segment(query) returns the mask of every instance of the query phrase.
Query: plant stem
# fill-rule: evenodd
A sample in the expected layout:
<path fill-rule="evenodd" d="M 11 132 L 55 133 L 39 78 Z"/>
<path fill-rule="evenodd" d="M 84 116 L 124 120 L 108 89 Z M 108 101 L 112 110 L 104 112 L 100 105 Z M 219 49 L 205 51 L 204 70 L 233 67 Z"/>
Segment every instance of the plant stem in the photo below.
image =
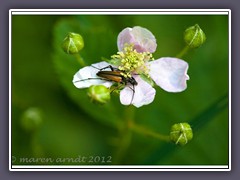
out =
<path fill-rule="evenodd" d="M 115 165 L 116 164 L 120 164 L 122 159 L 123 159 L 124 155 L 126 152 L 131 142 L 132 138 L 132 132 L 130 128 L 130 126 L 133 122 L 134 121 L 135 107 L 131 106 L 127 106 L 124 113 L 124 125 L 120 130 L 120 135 L 119 146 L 116 153 L 114 160 Z"/>
<path fill-rule="evenodd" d="M 169 142 L 170 140 L 168 135 L 164 135 L 157 133 L 145 128 L 145 127 L 140 126 L 133 123 L 130 127 L 131 129 L 132 130 L 138 133 L 149 136 L 156 138 L 162 141 L 166 141 Z"/>
<path fill-rule="evenodd" d="M 176 57 L 178 58 L 182 58 L 188 51 L 189 50 L 189 46 L 187 44 L 182 50 Z"/>
<path fill-rule="evenodd" d="M 74 54 L 75 57 L 81 66 L 82 67 L 86 66 L 86 65 L 83 59 L 80 55 L 81 54 Z"/>

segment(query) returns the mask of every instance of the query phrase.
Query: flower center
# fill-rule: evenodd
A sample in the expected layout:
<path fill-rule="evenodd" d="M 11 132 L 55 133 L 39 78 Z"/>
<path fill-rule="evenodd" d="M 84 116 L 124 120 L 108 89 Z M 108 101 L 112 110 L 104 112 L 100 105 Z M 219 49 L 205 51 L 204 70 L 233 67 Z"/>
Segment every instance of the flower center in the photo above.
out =
<path fill-rule="evenodd" d="M 127 78 L 132 76 L 132 74 L 143 74 L 148 75 L 149 69 L 146 64 L 147 61 L 152 60 L 153 60 L 152 54 L 149 52 L 138 52 L 132 47 L 135 45 L 131 44 L 125 44 L 124 48 L 122 52 L 118 52 L 116 55 L 110 56 L 114 59 L 116 59 L 120 61 L 118 69 L 122 71 L 122 75 Z"/>

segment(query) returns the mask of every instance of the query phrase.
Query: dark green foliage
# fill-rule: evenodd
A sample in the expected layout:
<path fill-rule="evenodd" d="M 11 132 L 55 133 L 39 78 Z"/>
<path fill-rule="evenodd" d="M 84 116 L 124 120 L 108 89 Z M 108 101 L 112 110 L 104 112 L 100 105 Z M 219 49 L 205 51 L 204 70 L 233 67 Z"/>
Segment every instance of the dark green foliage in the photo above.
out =
<path fill-rule="evenodd" d="M 228 165 L 228 135 L 229 131 L 228 122 L 228 100 L 225 96 L 228 92 L 228 21 L 227 16 L 214 15 L 208 16 L 171 16 L 153 15 L 109 16 L 88 15 L 74 16 L 26 16 L 14 15 L 12 24 L 12 155 L 18 158 L 23 157 L 49 157 L 57 159 L 61 157 L 76 158 L 80 156 L 112 156 L 113 163 L 129 164 L 196 165 Z M 72 82 L 73 76 L 81 67 L 74 56 L 64 53 L 61 47 L 61 43 L 68 32 L 80 33 L 84 40 L 84 46 L 80 54 L 88 65 L 98 62 L 103 58 L 110 59 L 111 55 L 116 54 L 117 50 L 117 35 L 124 27 L 137 25 L 147 28 L 155 35 L 158 45 L 157 50 L 154 54 L 155 59 L 162 57 L 175 57 L 184 47 L 183 35 L 185 28 L 198 23 L 207 36 L 206 42 L 199 48 L 192 50 L 182 58 L 189 63 L 189 75 L 188 88 L 183 93 L 170 93 L 163 91 L 160 87 L 156 87 L 157 94 L 152 104 L 135 109 L 135 114 L 131 115 L 126 111 L 126 107 L 120 104 L 118 94 L 113 93 L 110 102 L 104 105 L 97 105 L 91 102 L 87 95 L 87 90 L 76 88 Z M 194 137 L 185 147 L 179 147 L 169 142 L 165 142 L 133 132 L 124 135 L 125 118 L 133 115 L 135 123 L 159 133 L 167 135 L 172 125 L 176 123 L 187 122 L 192 126 Z M 21 116 L 29 107 L 35 107 L 41 110 L 42 116 L 41 126 L 34 132 L 26 132 L 21 126 Z M 113 160 L 119 152 L 123 153 L 117 161 Z M 47 164 L 49 163 L 32 162 L 32 164 Z M 72 164 L 66 161 L 57 164 Z M 16 160 L 15 164 L 24 164 Z M 224 95 L 224 101 L 220 101 Z"/>

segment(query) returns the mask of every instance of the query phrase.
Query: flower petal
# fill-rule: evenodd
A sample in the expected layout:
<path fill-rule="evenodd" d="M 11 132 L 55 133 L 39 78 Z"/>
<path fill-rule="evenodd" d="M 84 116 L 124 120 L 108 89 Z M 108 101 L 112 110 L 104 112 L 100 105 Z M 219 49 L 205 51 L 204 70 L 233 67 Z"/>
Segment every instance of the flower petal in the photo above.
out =
<path fill-rule="evenodd" d="M 97 72 L 99 72 L 99 68 L 100 69 L 108 66 L 111 65 L 106 62 L 102 61 L 102 62 L 97 63 L 90 66 L 85 66 L 87 67 L 82 68 L 74 75 L 73 80 L 73 84 L 78 88 L 86 88 L 91 86 L 92 85 L 101 85 L 99 84 L 106 86 L 106 87 L 110 87 L 112 84 L 112 82 L 111 81 L 101 80 L 99 76 L 96 75 Z"/>
<path fill-rule="evenodd" d="M 188 63 L 178 58 L 165 57 L 157 60 L 152 61 L 148 63 L 150 67 L 150 71 L 149 73 L 150 77 L 154 80 L 156 84 L 166 91 L 171 92 L 180 92 L 186 89 L 187 85 L 185 80 L 189 80 L 189 76 L 187 74 L 188 67 Z"/>
<path fill-rule="evenodd" d="M 123 50 L 125 43 L 130 44 L 134 44 L 134 48 L 135 50 L 136 48 L 137 52 L 149 52 L 151 53 L 155 52 L 157 46 L 155 37 L 154 36 L 148 29 L 140 27 L 141 26 L 136 26 L 132 28 L 126 28 L 119 33 L 118 38 L 118 43 L 117 41 L 118 49 L 119 51 L 123 51 Z"/>
<path fill-rule="evenodd" d="M 133 104 L 134 106 L 139 107 L 143 106 L 144 105 L 150 104 L 154 99 L 156 91 L 155 90 L 153 87 L 143 80 L 138 76 L 134 76 L 135 80 L 137 81 L 138 85 L 134 86 L 128 85 L 120 92 L 120 100 L 122 104 L 127 105 Z M 135 94 L 134 92 L 135 90 Z"/>
<path fill-rule="evenodd" d="M 125 43 L 129 43 L 128 44 L 132 42 L 133 40 L 132 33 L 131 35 L 132 28 L 128 28 L 130 27 L 123 29 L 119 34 L 117 39 L 117 43 L 118 49 L 119 51 L 123 51 Z"/>

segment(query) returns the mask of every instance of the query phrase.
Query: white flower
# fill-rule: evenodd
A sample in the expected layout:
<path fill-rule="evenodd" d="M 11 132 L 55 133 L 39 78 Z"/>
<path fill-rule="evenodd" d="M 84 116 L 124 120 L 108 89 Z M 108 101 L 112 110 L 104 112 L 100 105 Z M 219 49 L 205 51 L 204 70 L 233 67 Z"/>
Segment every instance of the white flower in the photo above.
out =
<path fill-rule="evenodd" d="M 119 33 L 117 45 L 120 52 L 112 57 L 118 60 L 118 66 L 114 66 L 104 61 L 82 68 L 74 75 L 73 82 L 77 88 L 86 88 L 92 85 L 99 85 L 101 84 L 109 88 L 114 82 L 100 77 L 95 74 L 100 71 L 98 69 L 104 68 L 110 65 L 121 70 L 123 80 L 131 77 L 135 79 L 138 85 L 132 85 L 131 83 L 127 83 L 120 93 L 120 100 L 122 104 L 127 105 L 132 104 L 137 107 L 140 107 L 151 103 L 154 99 L 156 91 L 152 86 L 141 78 L 139 74 L 144 74 L 148 76 L 159 86 L 167 92 L 180 92 L 185 90 L 187 86 L 186 81 L 190 78 L 187 74 L 188 67 L 188 63 L 178 58 L 166 57 L 160 58 L 156 60 L 151 60 L 151 54 L 149 53 L 155 52 L 157 46 L 155 37 L 151 32 L 144 28 L 138 26 L 131 28 L 126 28 Z M 109 71 L 111 69 L 105 69 Z"/>
<path fill-rule="evenodd" d="M 117 41 L 118 49 L 120 51 L 124 50 L 124 46 L 127 42 L 127 44 L 134 44 L 134 49 L 135 49 L 139 52 L 148 52 L 152 53 L 155 52 L 157 46 L 155 37 L 154 36 L 150 31 L 145 28 L 139 27 L 140 26 L 136 26 L 133 28 L 126 28 L 119 33 Z"/>

